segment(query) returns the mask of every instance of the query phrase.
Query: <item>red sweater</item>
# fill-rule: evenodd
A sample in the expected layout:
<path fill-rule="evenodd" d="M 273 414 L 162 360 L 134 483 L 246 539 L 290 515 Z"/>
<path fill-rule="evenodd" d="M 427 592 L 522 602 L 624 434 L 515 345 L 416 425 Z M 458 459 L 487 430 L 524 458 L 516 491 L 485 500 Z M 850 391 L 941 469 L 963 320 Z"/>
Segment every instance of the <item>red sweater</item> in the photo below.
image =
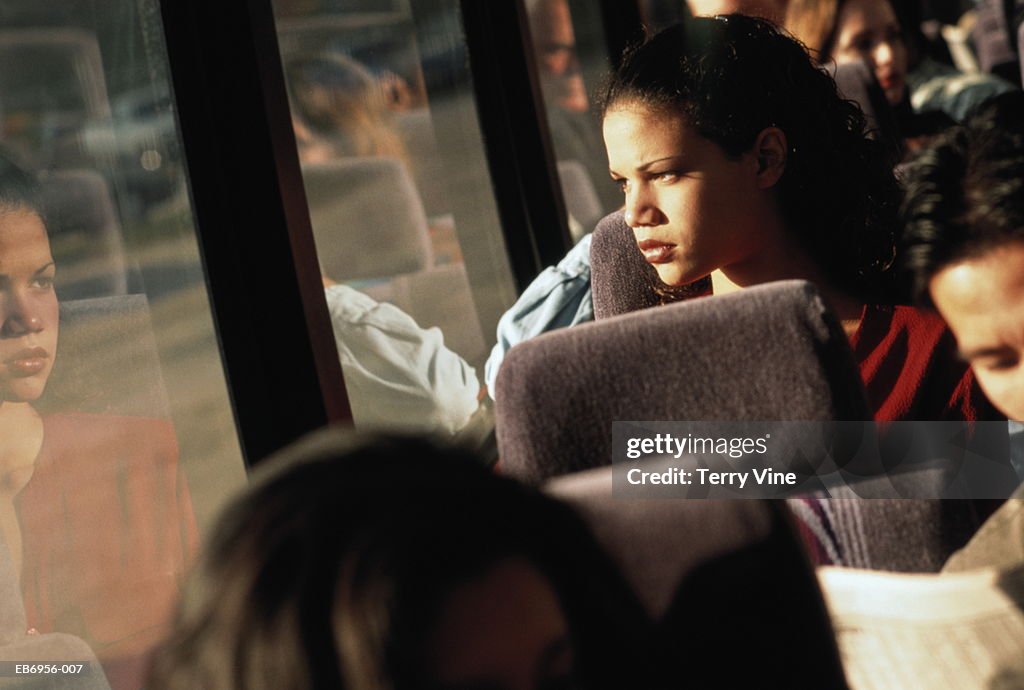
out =
<path fill-rule="evenodd" d="M 103 664 L 113 688 L 140 686 L 146 650 L 165 632 L 181 578 L 199 543 L 188 488 L 180 471 L 176 439 L 170 422 L 155 419 L 84 414 L 55 414 L 44 417 L 44 440 L 31 479 L 16 499 L 24 542 L 24 562 L 21 582 L 28 624 L 43 633 L 62 632 L 76 635 L 88 642 Z"/>
<path fill-rule="evenodd" d="M 878 421 L 979 420 L 998 420 L 1003 418 L 991 405 L 977 386 L 972 371 L 958 356 L 954 338 L 939 315 L 908 306 L 867 305 L 864 309 L 860 326 L 849 340 L 859 366 L 870 403 Z"/>

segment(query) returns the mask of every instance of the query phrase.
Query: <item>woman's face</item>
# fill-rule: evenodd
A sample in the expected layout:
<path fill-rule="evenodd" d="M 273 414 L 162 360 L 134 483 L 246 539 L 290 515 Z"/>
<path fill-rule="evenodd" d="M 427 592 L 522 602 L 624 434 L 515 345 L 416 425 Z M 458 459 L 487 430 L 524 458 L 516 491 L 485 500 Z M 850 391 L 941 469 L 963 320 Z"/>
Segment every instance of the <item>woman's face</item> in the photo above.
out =
<path fill-rule="evenodd" d="M 38 213 L 22 208 L 0 210 L 0 401 L 29 402 L 36 400 L 43 392 L 54 362 L 58 336 L 58 303 L 53 284 L 55 269 L 45 226 Z"/>
<path fill-rule="evenodd" d="M 841 5 L 838 18 L 835 45 L 832 56 L 838 64 L 863 59 L 870 65 L 890 104 L 898 104 L 904 97 L 906 88 L 907 52 L 901 28 L 892 8 L 887 0 L 845 0 Z"/>
<path fill-rule="evenodd" d="M 450 690 L 561 690 L 573 687 L 573 656 L 567 621 L 550 582 L 532 565 L 524 559 L 508 559 L 497 564 L 481 576 L 460 586 L 445 601 L 429 646 L 430 658 L 434 660 L 432 672 L 435 682 L 430 686 Z"/>
<path fill-rule="evenodd" d="M 632 228 L 644 258 L 655 267 L 661 280 L 668 285 L 688 284 L 714 271 L 741 262 L 758 252 L 765 240 L 762 230 L 766 214 L 775 212 L 761 204 L 765 192 L 757 184 L 758 161 L 752 151 L 732 159 L 715 143 L 698 135 L 680 115 L 656 113 L 641 106 L 622 106 L 607 111 L 603 127 L 611 175 L 622 187 L 625 197 L 625 221 Z"/>

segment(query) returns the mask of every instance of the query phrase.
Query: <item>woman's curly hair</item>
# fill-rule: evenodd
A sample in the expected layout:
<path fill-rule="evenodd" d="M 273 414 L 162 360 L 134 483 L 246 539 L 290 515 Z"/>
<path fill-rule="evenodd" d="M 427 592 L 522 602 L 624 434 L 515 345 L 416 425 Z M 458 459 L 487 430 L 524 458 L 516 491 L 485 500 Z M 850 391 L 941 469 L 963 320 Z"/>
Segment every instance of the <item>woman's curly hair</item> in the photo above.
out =
<path fill-rule="evenodd" d="M 868 137 L 866 118 L 857 105 L 840 97 L 833 79 L 814 64 L 803 46 L 766 20 L 737 14 L 711 18 L 696 18 L 667 29 L 626 52 L 621 65 L 606 84 L 601 102 L 602 114 L 625 104 L 680 114 L 702 136 L 716 143 L 732 158 L 749 150 L 762 130 L 776 126 L 785 133 L 789 149 L 785 171 L 776 189 L 784 221 L 837 288 L 867 301 L 893 301 L 897 291 L 891 267 L 894 259 L 900 191 L 886 148 Z"/>

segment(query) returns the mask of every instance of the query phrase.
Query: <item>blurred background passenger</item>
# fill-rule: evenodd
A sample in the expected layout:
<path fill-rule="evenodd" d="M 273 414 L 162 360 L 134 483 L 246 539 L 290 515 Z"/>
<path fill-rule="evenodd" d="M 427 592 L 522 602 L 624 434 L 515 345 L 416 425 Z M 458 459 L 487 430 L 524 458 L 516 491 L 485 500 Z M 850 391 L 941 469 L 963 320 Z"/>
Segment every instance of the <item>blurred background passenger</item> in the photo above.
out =
<path fill-rule="evenodd" d="M 339 430 L 320 432 L 279 455 L 227 509 L 215 527 L 181 604 L 176 630 L 155 660 L 150 688 L 166 690 L 204 687 L 239 690 L 324 688 L 374 690 L 484 688 L 548 690 L 596 687 L 645 687 L 643 667 L 630 656 L 627 633 L 611 623 L 624 590 L 581 522 L 567 507 L 516 482 L 493 475 L 471 456 L 411 439 L 359 441 Z"/>
<path fill-rule="evenodd" d="M 286 61 L 285 70 L 293 107 L 293 125 L 301 159 L 308 163 L 318 163 L 344 156 L 384 156 L 396 158 L 408 164 L 407 150 L 396 128 L 387 98 L 388 88 L 364 66 L 348 56 L 335 52 L 321 52 L 292 57 Z"/>
<path fill-rule="evenodd" d="M 961 355 L 971 364 L 980 384 L 994 404 L 1013 420 L 1024 420 L 1024 93 L 1015 91 L 988 102 L 964 127 L 950 131 L 919 157 L 906 173 L 907 197 L 904 204 L 906 261 L 921 299 L 938 309 L 956 336 Z M 1011 567 L 1024 561 L 1024 489 L 1020 489 L 985 523 L 966 548 L 951 558 L 946 570 L 961 570 L 979 567 Z M 1024 458 L 1020 456 L 1022 438 L 1019 430 L 1013 437 L 1015 469 L 1024 478 Z"/>
<path fill-rule="evenodd" d="M 920 12 L 912 12 L 910 1 L 895 7 L 891 0 L 789 0 L 785 17 L 785 27 L 809 48 L 821 63 L 863 60 L 870 66 L 890 105 L 896 110 L 903 136 L 911 137 L 936 133 L 947 122 L 932 115 L 914 118 L 914 114 L 941 112 L 955 121 L 962 120 L 971 108 L 994 96 L 1012 89 L 1012 85 L 992 75 L 981 74 L 963 75 L 951 66 L 944 66 L 923 54 L 923 38 L 919 26 Z M 904 9 L 909 25 L 904 26 L 896 9 Z"/>
<path fill-rule="evenodd" d="M 532 46 L 538 70 L 551 137 L 557 160 L 562 161 L 575 161 L 583 165 L 604 208 L 609 211 L 617 207 L 620 199 L 603 183 L 607 176 L 607 160 L 603 153 L 598 118 L 593 110 L 583 77 L 568 0 L 528 0 L 527 5 Z M 588 233 L 594 228 L 585 226 L 581 232 Z"/>
<path fill-rule="evenodd" d="M 198 542 L 188 487 L 179 469 L 176 436 L 169 420 L 69 412 L 43 414 L 37 409 L 58 356 L 59 307 L 54 288 L 56 269 L 34 178 L 0 158 L 0 525 L 4 544 L 19 575 L 28 626 L 41 633 L 64 632 L 81 637 L 96 651 L 114 688 L 139 688 L 145 655 L 164 632 L 178 583 Z"/>
<path fill-rule="evenodd" d="M 413 318 L 394 305 L 380 302 L 352 287 L 334 281 L 335 276 L 324 276 L 325 295 L 355 423 L 360 428 L 385 428 L 454 434 L 464 428 L 477 410 L 481 389 L 475 370 L 463 358 L 446 347 L 440 328 L 421 328 Z M 300 160 L 304 166 L 314 166 L 346 157 L 379 157 L 397 159 L 408 169 L 408 153 L 388 107 L 387 86 L 353 58 L 334 52 L 323 52 L 310 55 L 299 55 L 284 61 L 292 103 L 292 119 Z M 373 203 L 387 203 L 388 189 L 378 189 L 380 198 Z M 331 228 L 335 232 L 344 232 L 347 228 Z M 349 190 L 339 189 L 336 194 L 343 195 Z"/>

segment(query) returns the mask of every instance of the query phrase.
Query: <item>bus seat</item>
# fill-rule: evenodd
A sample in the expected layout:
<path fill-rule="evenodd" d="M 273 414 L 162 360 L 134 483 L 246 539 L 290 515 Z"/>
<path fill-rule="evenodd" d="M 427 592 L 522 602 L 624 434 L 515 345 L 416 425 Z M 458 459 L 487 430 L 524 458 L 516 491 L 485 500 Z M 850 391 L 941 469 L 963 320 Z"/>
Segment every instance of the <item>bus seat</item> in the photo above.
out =
<path fill-rule="evenodd" d="M 873 418 L 845 334 L 812 285 L 803 281 L 784 281 L 750 288 L 737 293 L 665 306 L 552 332 L 511 348 L 497 379 L 497 437 L 503 471 L 532 482 L 566 473 L 611 463 L 611 425 L 614 420 L 869 420 Z"/>
<path fill-rule="evenodd" d="M 564 160 L 557 163 L 557 168 L 560 185 L 567 211 L 579 224 L 584 233 L 590 232 L 605 214 L 593 181 L 582 162 L 575 160 Z M 578 242 L 581 237 L 573 237 L 573 242 Z"/>
<path fill-rule="evenodd" d="M 55 365 L 41 403 L 48 412 L 79 412 L 133 416 L 164 417 L 169 416 L 169 405 L 151 324 L 148 302 L 145 295 L 135 294 L 114 297 L 67 301 L 60 304 L 60 335 Z"/>
<path fill-rule="evenodd" d="M 573 506 L 589 525 L 596 538 L 620 570 L 656 627 L 655 645 L 661 654 L 665 686 L 722 687 L 846 688 L 841 663 L 824 604 L 813 572 L 803 553 L 783 504 L 776 501 L 715 501 L 668 499 L 618 500 L 613 496 L 611 468 L 599 468 L 555 479 L 546 484 L 545 490 Z M 743 649 L 743 664 L 720 664 L 724 649 Z"/>
<path fill-rule="evenodd" d="M 425 211 L 409 172 L 401 161 L 389 158 L 353 157 L 303 166 L 303 178 L 317 251 L 323 273 L 338 282 L 387 277 L 424 270 L 433 264 Z"/>
<path fill-rule="evenodd" d="M 450 193 L 443 156 L 439 152 L 429 108 L 418 108 L 409 111 L 398 113 L 395 118 L 396 126 L 406 146 L 414 180 L 425 208 L 428 217 L 451 213 Z"/>
<path fill-rule="evenodd" d="M 653 288 L 659 281 L 656 270 L 645 261 L 637 245 L 632 229 L 625 224 L 622 211 L 617 211 L 601 220 L 593 234 L 590 256 L 591 262 L 591 285 L 595 319 L 599 320 L 644 309 L 663 303 Z M 704 280 L 692 285 L 693 296 L 702 296 L 710 293 L 710 281 Z"/>
<path fill-rule="evenodd" d="M 872 137 L 884 142 L 894 153 L 901 146 L 900 135 L 895 114 L 875 76 L 869 65 L 862 59 L 835 65 L 832 69 L 832 74 L 840 94 L 846 99 L 853 101 L 860 107 L 867 119 L 869 131 Z"/>
<path fill-rule="evenodd" d="M 819 501 L 836 539 L 841 557 L 841 565 L 845 566 L 897 572 L 938 572 L 953 553 L 965 545 L 992 511 L 994 502 L 981 500 L 897 499 L 861 499 L 840 497 Z"/>
<path fill-rule="evenodd" d="M 57 291 L 62 301 L 127 294 L 129 283 L 129 266 L 116 213 L 107 182 L 99 173 L 88 169 L 52 171 L 40 179 L 42 200 L 47 216 L 47 222 L 52 251 L 57 267 Z M 137 280 L 137 275 L 133 275 L 133 282 Z"/>

